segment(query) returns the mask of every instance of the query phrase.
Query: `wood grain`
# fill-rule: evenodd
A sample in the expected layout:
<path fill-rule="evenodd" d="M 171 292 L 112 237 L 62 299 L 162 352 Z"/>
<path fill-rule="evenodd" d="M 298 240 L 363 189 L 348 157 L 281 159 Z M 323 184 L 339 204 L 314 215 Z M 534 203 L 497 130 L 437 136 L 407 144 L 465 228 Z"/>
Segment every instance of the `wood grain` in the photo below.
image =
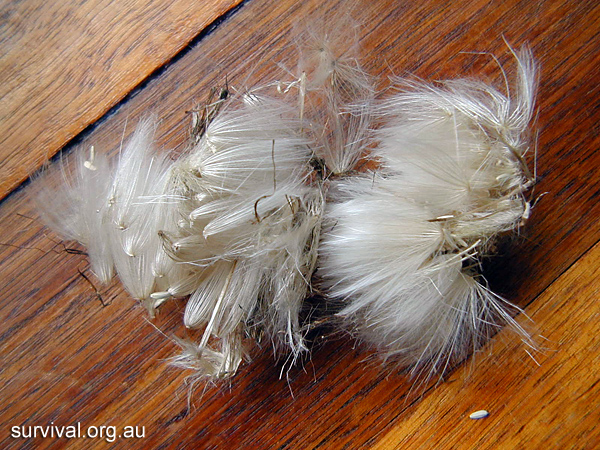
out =
<path fill-rule="evenodd" d="M 506 329 L 493 339 L 476 368 L 463 367 L 444 384 L 423 399 L 417 407 L 403 418 L 374 445 L 374 449 L 398 449 L 463 448 L 465 441 L 473 448 L 484 449 L 510 448 L 587 449 L 597 448 L 600 438 L 600 405 L 598 401 L 600 394 L 600 288 L 597 280 L 600 276 L 600 244 L 597 244 L 544 292 L 526 312 L 542 331 L 544 338 L 540 343 L 541 352 L 533 354 L 534 360 L 527 361 L 518 342 L 510 338 Z M 491 414 L 488 418 L 476 421 L 469 419 L 469 413 L 485 408 Z"/>
<path fill-rule="evenodd" d="M 53 0 L 47 1 L 29 0 L 17 2 L 4 0 L 0 5 L 0 199 L 5 196 L 87 126 L 95 122 L 151 74 L 177 54 L 210 24 L 242 0 L 205 0 L 198 2 L 179 0 L 166 2 L 154 0 Z"/>
<path fill-rule="evenodd" d="M 598 242 L 600 142 L 598 6 L 595 2 L 545 1 L 472 2 L 467 6 L 448 1 L 399 2 L 383 1 L 359 3 L 353 14 L 362 23 L 361 42 L 366 68 L 381 78 L 381 88 L 389 84 L 388 76 L 411 73 L 428 80 L 479 74 L 501 84 L 501 73 L 492 58 L 460 52 L 485 50 L 496 54 L 511 73 L 511 59 L 501 35 L 516 48 L 528 41 L 541 65 L 538 120 L 538 193 L 549 192 L 537 202 L 531 222 L 490 269 L 495 286 L 538 318 L 539 333 L 559 343 L 539 359 L 543 367 L 537 370 L 525 352 L 525 347 L 503 333 L 489 348 L 486 360 L 478 357 L 470 379 L 463 381 L 467 368 L 460 369 L 440 385 L 411 390 L 412 382 L 391 368 L 382 368 L 369 352 L 342 335 L 316 340 L 312 359 L 279 378 L 282 362 L 274 364 L 268 348 L 254 350 L 255 359 L 226 386 L 198 388 L 188 415 L 185 374 L 168 367 L 163 361 L 177 351 L 176 346 L 144 319 L 143 311 L 123 292 L 117 281 L 100 291 L 111 306 L 102 307 L 88 283 L 77 272 L 88 267 L 84 257 L 63 252 L 52 233 L 43 230 L 30 198 L 35 186 L 29 183 L 6 198 L 0 206 L 0 242 L 11 245 L 0 246 L 0 309 L 1 375 L 0 443 L 5 448 L 107 447 L 106 441 L 87 439 L 12 439 L 8 433 L 13 425 L 116 425 L 145 425 L 145 439 L 112 442 L 113 448 L 356 448 L 425 442 L 426 434 L 418 435 L 418 427 L 429 426 L 442 448 L 473 448 L 502 431 L 502 439 L 517 446 L 530 435 L 550 448 L 593 445 L 597 424 L 588 417 L 572 417 L 579 441 L 550 420 L 572 400 L 580 409 L 597 401 L 597 367 L 589 371 L 573 351 L 580 349 L 591 359 L 598 340 L 593 336 L 596 307 L 584 308 L 598 296 L 593 283 L 597 273 L 598 247 L 576 262 Z M 161 120 L 157 137 L 164 149 L 177 149 L 187 141 L 188 111 L 227 77 L 231 87 L 238 89 L 278 77 L 294 65 L 293 26 L 308 17 L 331 17 L 342 2 L 253 0 L 245 4 L 92 129 L 77 138 L 81 148 L 93 143 L 98 151 L 113 152 L 142 116 L 153 111 Z M 520 431 L 507 428 L 506 392 L 513 392 L 518 404 L 550 411 L 546 417 L 519 412 Z M 483 406 L 493 411 L 489 421 L 464 423 L 462 440 L 449 441 L 443 434 L 465 414 Z M 164 333 L 181 335 L 182 302 L 173 302 L 163 311 L 155 323 Z M 461 385 L 461 403 L 454 410 L 452 402 L 456 387 Z M 414 441 L 401 440 L 408 429 Z M 482 396 L 485 389 L 485 405 L 477 402 Z"/>

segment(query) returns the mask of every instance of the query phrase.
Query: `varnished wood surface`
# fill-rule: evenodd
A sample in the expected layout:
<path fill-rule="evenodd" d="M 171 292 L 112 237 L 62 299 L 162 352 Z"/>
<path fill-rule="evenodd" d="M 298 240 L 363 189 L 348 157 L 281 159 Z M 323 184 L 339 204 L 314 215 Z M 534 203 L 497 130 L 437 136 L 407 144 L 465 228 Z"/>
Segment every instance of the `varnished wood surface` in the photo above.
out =
<path fill-rule="evenodd" d="M 511 59 L 502 37 L 516 47 L 528 42 L 541 65 L 538 101 L 538 195 L 544 192 L 522 234 L 489 269 L 493 285 L 533 317 L 542 353 L 533 353 L 539 368 L 515 336 L 504 330 L 478 355 L 450 375 L 444 383 L 412 389 L 411 380 L 373 360 L 368 351 L 342 337 L 315 344 L 312 359 L 280 379 L 281 364 L 273 362 L 268 348 L 254 351 L 255 358 L 227 386 L 198 388 L 188 414 L 185 374 L 163 363 L 178 348 L 144 319 L 144 313 L 116 282 L 100 291 L 110 305 L 103 308 L 87 282 L 77 272 L 88 267 L 84 257 L 67 252 L 40 223 L 30 198 L 34 185 L 27 183 L 4 199 L 0 207 L 0 242 L 10 245 L 0 246 L 0 313 L 1 371 L 0 442 L 3 448 L 298 448 L 597 448 L 598 436 L 598 271 L 600 135 L 599 40 L 600 7 L 594 2 L 475 1 L 467 5 L 449 1 L 401 2 L 396 1 L 358 2 L 353 15 L 362 24 L 361 43 L 366 69 L 381 77 L 381 88 L 389 84 L 388 76 L 412 73 L 429 80 L 480 74 L 501 83 L 501 75 L 492 58 L 463 52 L 485 51 L 498 55 L 510 74 Z M 179 148 L 187 138 L 188 117 L 184 114 L 226 78 L 237 89 L 281 76 L 282 67 L 293 67 L 292 26 L 309 17 L 329 17 L 343 2 L 251 0 L 246 2 L 123 103 L 121 107 L 75 140 L 82 148 L 93 143 L 98 151 L 114 151 L 140 118 L 153 111 L 161 120 L 157 136 L 165 149 Z M 50 425 L 145 425 L 146 437 L 138 440 L 54 439 L 14 440 L 9 435 L 13 425 Z M 65 101 L 66 120 L 49 134 L 54 142 L 44 154 L 54 154 L 66 139 L 56 139 L 68 124 L 81 131 L 107 108 L 85 119 L 71 101 Z M 182 335 L 183 302 L 170 304 L 153 323 L 165 333 Z M 127 92 L 133 85 L 99 85 L 99 92 Z M 476 422 L 466 418 L 475 409 L 489 409 L 490 417 Z M 55 113 L 51 105 L 42 105 L 36 113 L 51 121 Z M 16 141 L 34 153 L 25 132 Z M 18 70 L 1 71 L 7 80 L 21 76 Z"/>
<path fill-rule="evenodd" d="M 0 5 L 0 198 L 4 197 L 58 150 L 85 128 L 96 121 L 151 74 L 179 53 L 210 24 L 221 17 L 242 0 L 163 1 L 151 0 L 57 0 L 45 1 L 33 0 L 17 1 L 3 0 Z"/>
<path fill-rule="evenodd" d="M 597 244 L 551 285 L 526 309 L 526 313 L 543 333 L 539 352 L 532 354 L 535 360 L 526 358 L 521 345 L 505 330 L 493 339 L 475 370 L 468 366 L 463 367 L 406 415 L 400 419 L 375 445 L 373 449 L 401 449 L 462 448 L 467 442 L 471 448 L 486 449 L 508 448 L 512 449 L 575 448 L 597 448 L 600 444 L 600 403 L 598 403 L 600 371 L 600 326 L 597 303 L 600 296 L 600 244 Z M 469 418 L 470 412 L 486 409 L 490 414 L 487 419 L 473 420 Z"/>

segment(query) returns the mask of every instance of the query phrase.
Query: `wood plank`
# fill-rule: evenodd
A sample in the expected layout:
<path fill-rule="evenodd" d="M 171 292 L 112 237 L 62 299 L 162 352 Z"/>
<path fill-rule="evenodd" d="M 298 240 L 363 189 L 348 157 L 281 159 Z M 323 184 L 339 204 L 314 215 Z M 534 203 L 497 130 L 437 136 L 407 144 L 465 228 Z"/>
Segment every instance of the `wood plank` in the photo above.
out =
<path fill-rule="evenodd" d="M 481 449 L 512 448 L 587 449 L 596 448 L 600 440 L 600 324 L 600 286 L 597 281 L 600 276 L 600 244 L 599 243 L 543 293 L 527 312 L 537 325 L 544 339 L 540 341 L 542 351 L 534 355 L 536 361 L 526 361 L 520 344 L 509 336 L 508 329 L 496 336 L 475 368 L 465 366 L 418 404 L 410 413 L 400 417 L 395 425 L 372 448 L 381 450 L 386 449 L 476 448 Z M 486 409 L 490 414 L 488 418 L 476 421 L 468 418 L 471 411 Z"/>
<path fill-rule="evenodd" d="M 207 0 L 200 2 L 181 0 L 166 2 L 151 0 L 126 0 L 16 1 L 5 0 L 0 5 L 0 200 L 75 136 L 99 118 L 150 75 L 184 48 L 210 24 L 242 0 Z"/>
<path fill-rule="evenodd" d="M 52 234 L 43 231 L 30 200 L 31 184 L 11 194 L 0 206 L 0 240 L 19 247 L 0 247 L 0 322 L 2 397 L 8 399 L 0 408 L 0 443 L 9 449 L 26 443 L 7 436 L 11 425 L 56 425 L 145 425 L 147 437 L 126 443 L 129 449 L 185 446 L 199 448 L 361 448 L 375 443 L 383 434 L 418 407 L 418 398 L 410 394 L 411 382 L 391 368 L 382 369 L 376 359 L 344 336 L 315 345 L 312 361 L 291 370 L 287 379 L 279 379 L 282 363 L 274 364 L 267 348 L 255 351 L 255 360 L 224 387 L 197 389 L 191 413 L 183 417 L 187 402 L 185 374 L 166 366 L 162 360 L 176 353 L 176 346 L 145 321 L 143 313 L 115 282 L 101 293 L 112 304 L 104 309 L 76 269 L 86 267 L 85 258 L 61 252 Z M 379 76 L 412 72 L 427 80 L 481 72 L 501 82 L 499 71 L 491 59 L 458 52 L 489 50 L 511 64 L 501 34 L 515 47 L 528 40 L 542 65 L 540 90 L 538 192 L 551 192 L 540 199 L 522 239 L 495 265 L 496 285 L 528 308 L 542 308 L 549 300 L 539 295 L 598 240 L 599 142 L 598 50 L 596 18 L 600 9 L 594 2 L 569 3 L 559 0 L 535 3 L 510 0 L 502 4 L 478 0 L 466 6 L 445 0 L 402 5 L 391 0 L 361 3 L 354 13 L 363 24 L 361 44 L 368 69 Z M 162 118 L 157 137 L 164 148 L 177 148 L 185 143 L 189 121 L 185 113 L 227 77 L 232 87 L 241 88 L 282 74 L 275 61 L 293 68 L 292 26 L 310 14 L 329 16 L 340 2 L 272 2 L 257 0 L 248 3 L 135 95 L 126 104 L 78 141 L 84 148 L 93 143 L 98 151 L 113 151 L 118 148 L 125 125 L 127 135 L 139 118 L 151 111 Z M 155 322 L 166 333 L 181 334 L 182 302 L 173 302 Z M 101 440 L 55 440 L 38 438 L 26 444 L 43 448 L 66 445 L 76 448 L 105 445 Z M 499 352 L 493 360 L 492 371 L 514 366 L 513 352 Z M 430 391 L 424 401 L 435 402 L 447 386 L 441 385 Z M 521 346 L 522 366 L 515 371 L 531 371 L 531 364 Z M 573 313 L 575 330 L 586 317 Z M 525 399 L 530 385 L 515 395 Z M 569 365 L 566 352 L 557 357 Z"/>

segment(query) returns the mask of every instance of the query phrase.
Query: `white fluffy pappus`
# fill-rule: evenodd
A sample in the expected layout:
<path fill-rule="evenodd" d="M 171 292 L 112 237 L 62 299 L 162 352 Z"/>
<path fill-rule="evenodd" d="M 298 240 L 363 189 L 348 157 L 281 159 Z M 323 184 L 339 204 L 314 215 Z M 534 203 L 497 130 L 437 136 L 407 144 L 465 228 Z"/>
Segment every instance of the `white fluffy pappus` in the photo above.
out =
<path fill-rule="evenodd" d="M 336 175 L 345 175 L 354 170 L 361 157 L 365 157 L 365 151 L 371 139 L 371 126 L 375 105 L 375 80 L 362 67 L 359 62 L 358 36 L 359 26 L 346 11 L 342 11 L 326 23 L 322 19 L 306 24 L 296 40 L 298 59 L 297 67 L 292 71 L 287 71 L 294 77 L 291 82 L 278 82 L 279 89 L 285 93 L 294 88 L 297 93 L 298 113 L 303 122 L 302 132 L 311 139 L 314 156 L 320 160 L 328 173 Z"/>
<path fill-rule="evenodd" d="M 113 165 L 93 150 L 79 153 L 72 173 L 61 165 L 62 188 L 40 190 L 38 197 L 46 221 L 66 239 L 78 239 L 88 250 L 92 270 L 104 284 L 117 272 L 126 290 L 145 305 L 151 315 L 165 300 L 188 297 L 182 324 L 199 332 L 197 341 L 176 339 L 183 352 L 170 362 L 194 371 L 193 380 L 231 377 L 248 354 L 248 342 L 266 337 L 280 356 L 293 363 L 307 348 L 305 333 L 314 323 L 301 323 L 305 299 L 311 294 L 313 273 L 317 269 L 328 300 L 339 305 L 339 322 L 391 359 L 412 366 L 415 373 L 440 373 L 478 348 L 501 325 L 508 322 L 525 337 L 525 332 L 512 318 L 509 304 L 488 289 L 481 273 L 481 260 L 491 254 L 499 237 L 518 228 L 528 217 L 531 208 L 525 195 L 536 181 L 525 163 L 535 90 L 535 65 L 527 48 L 515 53 L 518 81 L 504 92 L 477 80 L 453 80 L 434 85 L 398 79 L 398 91 L 384 101 L 376 101 L 375 80 L 359 66 L 357 50 L 357 27 L 345 13 L 330 23 L 313 26 L 298 38 L 298 67 L 287 71 L 292 81 L 276 80 L 261 87 L 233 95 L 227 87 L 193 115 L 192 137 L 186 151 L 176 162 L 154 151 L 155 120 L 142 120 Z M 356 174 L 360 161 L 368 154 L 381 164 L 373 174 Z"/>
<path fill-rule="evenodd" d="M 527 218 L 529 206 L 524 194 L 535 182 L 523 159 L 527 150 L 527 126 L 532 116 L 535 86 L 535 71 L 530 52 L 525 49 L 517 54 L 517 88 L 515 93 L 504 95 L 492 87 L 476 81 L 457 80 L 437 86 L 405 81 L 400 82 L 401 91 L 383 102 L 379 110 L 383 125 L 377 132 L 377 146 L 373 151 L 382 163 L 379 173 L 369 178 L 355 178 L 337 182 L 326 211 L 326 220 L 330 228 L 323 236 L 318 270 L 330 297 L 343 302 L 339 317 L 359 338 L 379 349 L 384 356 L 412 367 L 412 373 L 440 373 L 478 349 L 499 326 L 508 323 L 530 344 L 527 334 L 509 314 L 518 310 L 490 291 L 480 273 L 480 260 L 492 252 L 494 242 L 503 233 L 514 230 Z"/>
<path fill-rule="evenodd" d="M 65 238 L 78 239 L 89 251 L 93 271 L 106 283 L 116 271 L 127 291 L 144 304 L 152 315 L 165 300 L 188 296 L 183 322 L 186 327 L 200 330 L 200 342 L 179 342 L 184 353 L 173 360 L 174 364 L 194 370 L 196 378 L 222 378 L 232 375 L 245 357 L 247 337 L 270 339 L 278 354 L 284 354 L 293 362 L 306 348 L 300 316 L 304 299 L 310 294 L 325 201 L 323 192 L 325 176 L 351 173 L 368 144 L 375 97 L 374 80 L 360 67 L 357 57 L 357 26 L 344 12 L 326 26 L 311 28 L 300 36 L 297 68 L 290 82 L 277 81 L 234 95 L 225 87 L 214 100 L 215 89 L 206 105 L 193 111 L 192 136 L 186 153 L 175 162 L 153 151 L 154 122 L 150 119 L 141 122 L 111 168 L 102 156 L 80 157 L 79 168 L 73 177 L 63 173 L 64 185 L 59 191 L 60 207 L 52 206 L 47 219 Z M 264 93 L 275 88 L 278 94 L 269 96 Z"/>
<path fill-rule="evenodd" d="M 47 188 L 50 179 L 42 179 L 39 184 L 38 203 L 46 222 L 66 239 L 75 239 L 87 248 L 92 270 L 102 283 L 108 283 L 116 271 L 125 288 L 132 297 L 145 301 L 150 313 L 154 314 L 155 300 L 149 296 L 160 284 L 160 279 L 172 271 L 178 271 L 173 262 L 167 258 L 157 232 L 173 219 L 176 201 L 167 201 L 164 196 L 170 180 L 170 163 L 166 156 L 155 152 L 153 145 L 153 137 L 155 130 L 155 120 L 150 117 L 141 121 L 131 137 L 122 147 L 115 164 L 109 165 L 105 156 L 96 153 L 92 147 L 89 153 L 81 151 L 76 155 L 77 167 L 71 174 L 67 174 L 68 168 L 61 164 L 64 182 L 58 189 Z"/>
<path fill-rule="evenodd" d="M 185 326 L 203 330 L 200 342 L 184 346 L 184 354 L 174 360 L 176 364 L 196 370 L 195 377 L 222 378 L 233 374 L 245 356 L 243 341 L 248 336 L 268 336 L 277 350 L 291 355 L 292 361 L 305 349 L 299 316 L 303 301 L 310 289 L 310 279 L 314 270 L 320 225 L 322 197 L 320 187 L 308 184 L 310 151 L 309 142 L 300 132 L 301 122 L 295 115 L 295 111 L 283 102 L 256 92 L 250 92 L 229 100 L 219 115 L 208 124 L 205 132 L 186 156 L 175 163 L 173 170 L 177 185 L 184 187 L 184 200 L 180 209 L 182 216 L 177 229 L 160 232 L 168 255 L 180 263 L 202 268 L 202 280 L 188 300 L 184 316 Z"/>
<path fill-rule="evenodd" d="M 108 283 L 114 275 L 114 265 L 104 226 L 104 219 L 108 205 L 107 201 L 112 175 L 108 161 L 102 154 L 97 154 L 93 146 L 87 152 L 81 151 L 77 154 L 75 163 L 72 167 L 63 159 L 58 167 L 61 176 L 57 178 L 60 186 L 53 185 L 57 180 L 53 180 L 54 170 L 43 173 L 36 183 L 35 199 L 44 222 L 66 240 L 76 240 L 86 247 L 92 271 L 103 284 Z"/>
<path fill-rule="evenodd" d="M 221 378 L 233 375 L 247 351 L 243 341 L 249 336 L 270 338 L 277 352 L 290 355 L 292 362 L 306 349 L 299 317 L 303 301 L 310 290 L 310 279 L 315 268 L 323 199 L 320 185 L 309 183 L 311 150 L 301 132 L 301 121 L 285 102 L 253 92 L 229 100 L 219 115 L 206 124 L 205 131 L 179 160 L 173 161 L 153 150 L 154 120 L 142 120 L 111 168 L 103 156 L 81 152 L 73 176 L 62 166 L 62 186 L 55 191 L 40 189 L 40 199 L 48 222 L 65 238 L 78 240 L 88 249 L 94 271 L 104 283 L 110 280 L 114 267 L 126 290 L 134 297 L 142 301 L 152 316 L 157 307 L 170 298 L 189 296 L 184 316 L 185 327 L 202 330 L 200 342 L 181 342 L 184 353 L 173 360 L 174 364 L 194 369 L 196 378 Z"/>
<path fill-rule="evenodd" d="M 142 300 L 147 299 L 155 289 L 157 254 L 163 250 L 157 231 L 168 217 L 165 208 L 170 205 L 161 199 L 169 182 L 169 170 L 170 162 L 165 155 L 155 151 L 153 147 L 154 134 L 156 126 L 153 119 L 149 118 L 140 122 L 133 135 L 119 156 L 107 202 L 106 225 L 109 243 L 119 278 L 129 293 L 135 298 Z"/>

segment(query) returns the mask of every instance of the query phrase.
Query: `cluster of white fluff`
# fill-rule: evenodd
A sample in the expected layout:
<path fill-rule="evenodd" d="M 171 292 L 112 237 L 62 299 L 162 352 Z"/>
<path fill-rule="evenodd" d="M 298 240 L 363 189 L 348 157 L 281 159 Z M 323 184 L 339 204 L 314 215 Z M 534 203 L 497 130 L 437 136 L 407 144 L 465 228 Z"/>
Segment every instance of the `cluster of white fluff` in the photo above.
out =
<path fill-rule="evenodd" d="M 116 273 L 129 293 L 144 304 L 151 314 L 170 298 L 188 298 L 183 321 L 186 327 L 201 330 L 199 341 L 179 340 L 183 353 L 172 360 L 175 365 L 195 370 L 197 377 L 220 378 L 232 375 L 246 356 L 247 340 L 268 337 L 277 351 L 294 360 L 307 349 L 305 338 L 312 315 L 303 313 L 304 301 L 317 291 L 338 320 L 333 321 L 401 363 L 440 372 L 478 347 L 498 323 L 515 322 L 506 311 L 504 301 L 488 290 L 480 272 L 482 257 L 492 254 L 498 237 L 519 227 L 531 211 L 525 193 L 535 182 L 524 161 L 528 149 L 527 130 L 533 111 L 535 71 L 529 51 L 515 53 L 518 68 L 516 91 L 503 93 L 479 81 L 455 80 L 435 85 L 399 80 L 397 94 L 377 101 L 374 81 L 359 65 L 352 42 L 356 42 L 355 28 L 345 25 L 329 35 L 306 33 L 292 80 L 278 80 L 235 94 L 224 89 L 217 100 L 204 106 L 195 116 L 189 149 L 175 161 L 153 150 L 154 119 L 142 121 L 113 164 L 93 150 L 79 154 L 75 171 L 62 170 L 64 184 L 56 190 L 40 189 L 39 199 L 47 222 L 65 238 L 77 240 L 87 248 L 92 270 L 104 284 Z M 368 154 L 379 167 L 370 173 L 357 173 L 356 167 Z"/>
<path fill-rule="evenodd" d="M 333 224 L 322 240 L 320 270 L 330 296 L 344 300 L 339 316 L 366 341 L 378 347 L 385 355 L 413 365 L 413 369 L 440 372 L 478 348 L 499 324 L 509 322 L 525 335 L 505 309 L 504 301 L 487 288 L 480 272 L 482 258 L 492 252 L 497 237 L 518 227 L 528 216 L 530 208 L 524 194 L 534 181 L 524 161 L 527 144 L 527 127 L 532 115 L 535 76 L 530 53 L 525 49 L 516 56 L 518 68 L 518 90 L 512 98 L 483 83 L 469 80 L 448 81 L 437 87 L 405 81 L 400 84 L 401 91 L 377 107 L 383 123 L 377 132 L 377 147 L 372 151 L 381 161 L 380 170 L 368 177 L 347 178 L 336 183 L 337 202 L 328 204 L 325 218 Z"/>

